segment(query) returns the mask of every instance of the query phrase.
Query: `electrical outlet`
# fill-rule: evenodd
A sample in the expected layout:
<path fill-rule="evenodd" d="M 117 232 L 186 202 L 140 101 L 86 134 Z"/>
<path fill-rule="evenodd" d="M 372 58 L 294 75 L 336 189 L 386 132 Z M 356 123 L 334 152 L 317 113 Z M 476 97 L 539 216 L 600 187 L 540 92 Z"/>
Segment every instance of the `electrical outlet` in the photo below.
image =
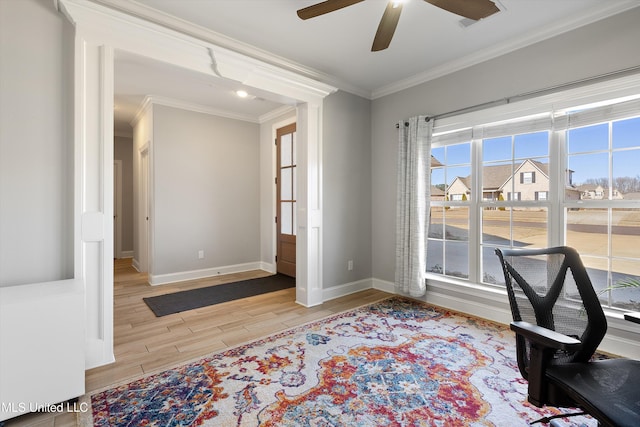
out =
<path fill-rule="evenodd" d="M 204 259 L 205 255 L 204 254 L 204 250 L 199 250 L 198 253 L 198 259 Z"/>
<path fill-rule="evenodd" d="M 353 260 L 348 260 L 347 265 L 347 269 L 350 271 L 354 270 L 353 269 Z"/>

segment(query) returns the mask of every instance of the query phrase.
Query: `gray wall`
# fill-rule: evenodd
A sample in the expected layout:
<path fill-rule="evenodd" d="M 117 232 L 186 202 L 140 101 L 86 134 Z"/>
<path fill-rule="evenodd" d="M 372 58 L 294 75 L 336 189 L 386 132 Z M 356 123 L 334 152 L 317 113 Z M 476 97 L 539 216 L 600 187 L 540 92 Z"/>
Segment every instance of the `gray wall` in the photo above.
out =
<path fill-rule="evenodd" d="M 155 105 L 153 109 L 153 174 L 154 256 L 151 274 L 158 275 L 183 272 L 260 261 L 259 125 L 230 119 L 163 106 Z M 205 250 L 205 259 L 198 259 L 198 250 Z"/>
<path fill-rule="evenodd" d="M 323 287 L 326 288 L 372 277 L 371 258 L 371 144 L 370 101 L 345 92 L 338 92 L 326 97 L 323 106 L 323 144 L 322 148 L 323 184 Z M 353 270 L 349 271 L 347 267 L 348 260 L 353 260 Z"/>
<path fill-rule="evenodd" d="M 73 277 L 73 166 L 72 113 L 73 28 L 55 9 L 51 0 L 0 0 L 0 286 L 6 286 L 64 279 Z"/>
<path fill-rule="evenodd" d="M 133 211 L 133 139 L 130 137 L 116 136 L 114 139 L 114 160 L 122 160 L 122 215 L 121 219 L 122 229 L 121 251 L 133 254 L 133 240 L 133 220 L 134 222 Z"/>
<path fill-rule="evenodd" d="M 372 123 L 373 201 L 372 205 L 373 225 L 373 278 L 389 281 L 394 281 L 395 216 L 397 137 L 395 125 L 399 120 L 420 114 L 434 115 L 523 93 L 635 66 L 640 65 L 638 42 L 640 38 L 640 7 L 621 14 L 480 64 L 409 89 L 374 100 L 372 104 Z"/>

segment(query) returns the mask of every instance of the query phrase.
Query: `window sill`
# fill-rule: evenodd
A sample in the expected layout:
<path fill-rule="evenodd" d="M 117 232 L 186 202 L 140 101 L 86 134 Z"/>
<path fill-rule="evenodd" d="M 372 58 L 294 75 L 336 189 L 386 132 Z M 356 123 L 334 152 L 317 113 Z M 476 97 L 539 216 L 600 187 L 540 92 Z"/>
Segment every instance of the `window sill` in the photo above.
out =
<path fill-rule="evenodd" d="M 429 303 L 449 309 L 508 325 L 512 319 L 506 290 L 489 286 L 437 275 L 429 274 L 427 278 L 427 293 L 424 299 Z M 640 354 L 640 326 L 624 319 L 624 312 L 611 309 L 604 309 L 608 324 L 608 331 L 600 347 L 601 351 L 626 357 L 638 358 Z"/>

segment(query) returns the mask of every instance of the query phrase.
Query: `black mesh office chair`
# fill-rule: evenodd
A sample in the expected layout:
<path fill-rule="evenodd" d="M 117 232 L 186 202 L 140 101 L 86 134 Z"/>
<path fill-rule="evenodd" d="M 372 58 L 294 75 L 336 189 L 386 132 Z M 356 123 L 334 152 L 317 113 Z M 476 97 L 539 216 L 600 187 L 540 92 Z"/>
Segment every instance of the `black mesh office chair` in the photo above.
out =
<path fill-rule="evenodd" d="M 593 355 L 604 336 L 607 328 L 606 318 L 588 275 L 577 252 L 567 246 L 546 249 L 495 249 L 503 268 L 513 320 L 510 328 L 516 332 L 516 346 L 518 366 L 522 375 L 528 382 L 528 400 L 536 406 L 579 407 L 599 421 L 602 426 L 640 426 L 640 361 L 628 359 L 591 360 Z"/>

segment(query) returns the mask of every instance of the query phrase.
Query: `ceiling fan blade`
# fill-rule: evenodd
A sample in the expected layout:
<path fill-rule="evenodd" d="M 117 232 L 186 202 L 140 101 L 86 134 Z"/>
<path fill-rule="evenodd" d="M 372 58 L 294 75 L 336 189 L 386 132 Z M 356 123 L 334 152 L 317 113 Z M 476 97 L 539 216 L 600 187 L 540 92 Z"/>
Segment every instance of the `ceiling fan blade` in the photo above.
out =
<path fill-rule="evenodd" d="M 491 0 L 424 0 L 427 2 L 440 8 L 461 16 L 474 20 L 479 20 L 501 11 Z"/>
<path fill-rule="evenodd" d="M 345 7 L 364 1 L 365 0 L 327 0 L 304 8 L 297 11 L 297 15 L 304 20 L 315 17 L 338 10 Z"/>
<path fill-rule="evenodd" d="M 386 49 L 389 45 L 393 37 L 402 9 L 402 5 L 393 1 L 390 1 L 387 6 L 378 27 L 373 43 L 371 51 L 378 51 Z"/>

